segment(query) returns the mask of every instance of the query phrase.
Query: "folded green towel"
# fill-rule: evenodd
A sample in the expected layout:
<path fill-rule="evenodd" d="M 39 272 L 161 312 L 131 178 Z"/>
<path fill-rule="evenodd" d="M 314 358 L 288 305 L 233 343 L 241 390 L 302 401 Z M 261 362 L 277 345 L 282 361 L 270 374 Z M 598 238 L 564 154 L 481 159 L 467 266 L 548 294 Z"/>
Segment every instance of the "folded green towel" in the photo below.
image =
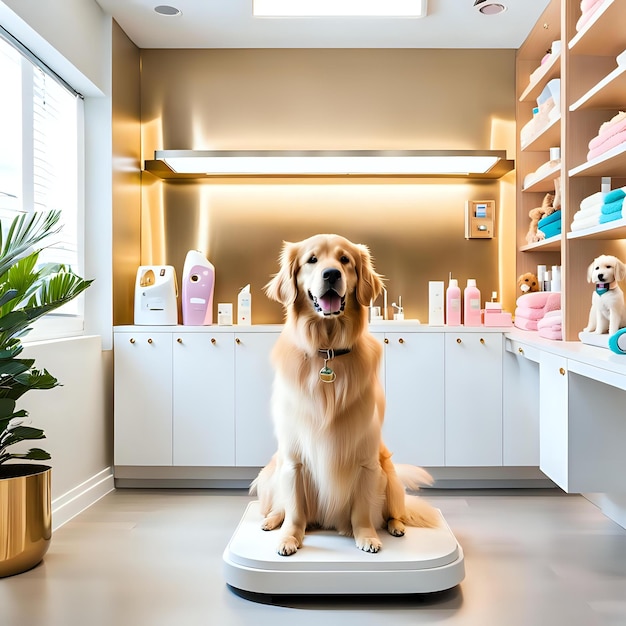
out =
<path fill-rule="evenodd" d="M 546 238 L 550 238 L 561 233 L 561 223 L 562 222 L 558 221 L 539 228 L 544 234 Z"/>
<path fill-rule="evenodd" d="M 553 213 L 541 219 L 538 223 L 538 227 L 541 228 L 547 225 L 561 220 L 561 210 L 558 210 Z"/>
<path fill-rule="evenodd" d="M 608 203 L 606 202 L 602 205 L 601 210 L 601 214 L 607 215 L 613 213 L 617 212 L 622 210 L 624 199 L 622 198 Z"/>

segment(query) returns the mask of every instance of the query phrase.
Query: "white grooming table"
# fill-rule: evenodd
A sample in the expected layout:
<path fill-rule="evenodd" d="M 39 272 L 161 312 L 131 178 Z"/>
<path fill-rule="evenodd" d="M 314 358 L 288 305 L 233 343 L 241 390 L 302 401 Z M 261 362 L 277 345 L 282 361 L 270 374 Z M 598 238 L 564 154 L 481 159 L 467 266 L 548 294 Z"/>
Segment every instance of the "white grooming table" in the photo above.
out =
<path fill-rule="evenodd" d="M 311 530 L 306 533 L 302 547 L 292 556 L 280 556 L 276 551 L 280 530 L 266 531 L 261 530 L 262 517 L 258 500 L 249 504 L 223 555 L 226 583 L 233 588 L 253 593 L 277 595 L 312 595 L 409 594 L 430 593 L 449 589 L 459 584 L 465 576 L 463 551 L 440 512 L 441 522 L 438 528 L 423 528 L 407 527 L 404 537 L 393 537 L 384 530 L 378 532 L 384 545 L 378 553 L 367 553 L 357 548 L 353 538 L 341 536 L 334 531 Z"/>

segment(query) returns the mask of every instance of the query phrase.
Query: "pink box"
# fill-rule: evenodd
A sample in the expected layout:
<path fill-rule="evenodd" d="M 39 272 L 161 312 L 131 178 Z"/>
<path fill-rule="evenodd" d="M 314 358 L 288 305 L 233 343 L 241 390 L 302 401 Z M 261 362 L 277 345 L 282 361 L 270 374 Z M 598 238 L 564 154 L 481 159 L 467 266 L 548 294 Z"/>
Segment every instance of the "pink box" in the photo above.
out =
<path fill-rule="evenodd" d="M 489 327 L 503 327 L 512 326 L 512 314 L 508 312 L 498 311 L 491 311 L 486 308 L 484 316 L 484 326 Z"/>

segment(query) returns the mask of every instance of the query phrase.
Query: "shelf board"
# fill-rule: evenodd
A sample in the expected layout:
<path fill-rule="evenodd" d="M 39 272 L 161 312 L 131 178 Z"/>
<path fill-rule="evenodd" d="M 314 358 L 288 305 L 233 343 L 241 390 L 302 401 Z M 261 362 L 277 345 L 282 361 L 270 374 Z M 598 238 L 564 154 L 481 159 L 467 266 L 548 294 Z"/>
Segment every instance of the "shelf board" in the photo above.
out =
<path fill-rule="evenodd" d="M 535 75 L 534 80 L 530 82 L 519 98 L 520 102 L 532 101 L 536 100 L 543 90 L 548 82 L 552 79 L 560 77 L 560 51 L 550 56 L 552 57 L 542 66 L 542 70 L 539 74 Z"/>
<path fill-rule="evenodd" d="M 626 238 L 626 218 L 622 218 L 622 219 L 607 223 L 598 225 L 587 229 L 576 231 L 567 232 L 567 239 L 583 239 L 610 240 L 614 240 Z"/>
<path fill-rule="evenodd" d="M 560 251 L 561 245 L 561 235 L 559 234 L 547 239 L 534 243 L 525 245 L 519 248 L 521 252 L 544 251 Z"/>
<path fill-rule="evenodd" d="M 622 0 L 606 0 L 603 4 L 597 9 L 586 26 L 570 40 L 568 46 L 572 54 L 581 55 L 610 56 L 620 54 L 626 47 L 626 7 Z"/>
<path fill-rule="evenodd" d="M 624 177 L 626 173 L 626 141 L 612 149 L 590 161 L 582 164 L 570 170 L 569 177 L 584 176 L 599 176 Z"/>
<path fill-rule="evenodd" d="M 570 111 L 574 111 L 587 108 L 602 109 L 619 109 L 626 106 L 626 66 L 618 66 L 578 100 L 569 107 Z"/>
<path fill-rule="evenodd" d="M 536 151 L 549 150 L 550 147 L 560 146 L 561 134 L 561 128 L 560 126 L 561 116 L 553 120 L 542 132 L 535 136 L 525 145 L 521 145 L 521 151 Z"/>
<path fill-rule="evenodd" d="M 528 186 L 522 189 L 523 192 L 545 192 L 554 191 L 554 178 L 560 175 L 561 169 L 560 163 L 555 167 L 548 171 L 540 178 L 531 182 Z"/>

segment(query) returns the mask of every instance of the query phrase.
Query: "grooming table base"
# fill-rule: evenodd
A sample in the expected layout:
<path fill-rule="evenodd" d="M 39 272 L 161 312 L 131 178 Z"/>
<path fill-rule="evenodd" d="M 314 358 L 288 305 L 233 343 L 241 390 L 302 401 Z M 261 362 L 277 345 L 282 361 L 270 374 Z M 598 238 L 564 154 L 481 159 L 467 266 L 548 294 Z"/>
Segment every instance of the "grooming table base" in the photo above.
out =
<path fill-rule="evenodd" d="M 440 525 L 436 528 L 421 528 L 407 527 L 404 537 L 393 537 L 384 530 L 378 532 L 384 545 L 378 553 L 367 553 L 358 549 L 352 537 L 339 536 L 335 531 L 312 530 L 306 533 L 302 548 L 289 557 L 279 555 L 275 550 L 279 540 L 279 531 L 263 531 L 259 502 L 255 501 L 249 504 L 223 555 L 226 583 L 233 588 L 254 593 L 277 595 L 380 594 L 407 594 L 430 593 L 449 589 L 460 583 L 465 576 L 463 551 L 439 511 Z"/>

